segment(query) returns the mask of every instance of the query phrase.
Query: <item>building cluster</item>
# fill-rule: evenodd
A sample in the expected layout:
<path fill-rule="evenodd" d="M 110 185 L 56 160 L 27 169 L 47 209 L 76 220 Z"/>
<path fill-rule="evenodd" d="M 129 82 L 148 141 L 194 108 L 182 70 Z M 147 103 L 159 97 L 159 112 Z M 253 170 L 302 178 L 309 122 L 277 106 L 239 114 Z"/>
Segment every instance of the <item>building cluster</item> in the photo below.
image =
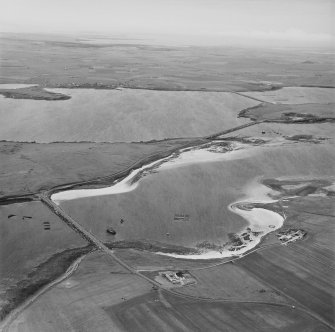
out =
<path fill-rule="evenodd" d="M 277 235 L 278 239 L 284 244 L 287 244 L 294 241 L 302 239 L 306 234 L 307 233 L 303 230 L 299 229 L 290 229 L 288 230 L 279 232 Z"/>
<path fill-rule="evenodd" d="M 182 272 L 179 272 L 167 271 L 163 273 L 162 272 L 162 276 L 169 280 L 170 282 L 174 284 L 178 284 L 183 285 L 186 279 Z"/>

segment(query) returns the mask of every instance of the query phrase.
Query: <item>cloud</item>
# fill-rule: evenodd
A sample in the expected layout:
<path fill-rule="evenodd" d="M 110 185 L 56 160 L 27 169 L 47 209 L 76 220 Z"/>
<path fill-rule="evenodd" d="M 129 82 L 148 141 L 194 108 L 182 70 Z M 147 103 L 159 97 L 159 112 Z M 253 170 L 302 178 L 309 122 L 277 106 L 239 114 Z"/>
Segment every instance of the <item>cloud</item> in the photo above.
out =
<path fill-rule="evenodd" d="M 266 39 L 297 41 L 314 42 L 329 42 L 334 41 L 334 35 L 325 33 L 308 33 L 304 31 L 297 29 L 289 29 L 281 32 L 277 31 L 251 31 L 249 35 L 253 38 Z"/>

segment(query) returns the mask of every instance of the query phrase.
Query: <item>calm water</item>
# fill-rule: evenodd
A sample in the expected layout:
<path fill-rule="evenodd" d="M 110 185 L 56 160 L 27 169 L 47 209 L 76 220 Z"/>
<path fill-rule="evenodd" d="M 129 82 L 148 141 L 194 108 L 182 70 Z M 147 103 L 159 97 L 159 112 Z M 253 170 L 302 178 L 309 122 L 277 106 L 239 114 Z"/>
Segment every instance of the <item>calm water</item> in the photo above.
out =
<path fill-rule="evenodd" d="M 130 89 L 116 90 L 70 89 L 47 89 L 53 92 L 62 93 L 71 97 L 71 99 L 55 101 L 17 99 L 0 97 L 0 139 L 24 141 L 49 142 L 58 141 L 101 141 L 106 142 L 135 141 L 181 137 L 196 137 L 206 135 L 246 123 L 247 119 L 237 118 L 237 114 L 244 108 L 256 106 L 260 102 L 226 92 L 172 91 L 135 90 Z"/>
<path fill-rule="evenodd" d="M 115 237 L 106 234 L 106 228 L 111 224 L 117 232 L 116 239 L 143 239 L 161 241 L 175 244 L 192 245 L 205 240 L 216 243 L 224 239 L 229 232 L 234 232 L 246 225 L 246 221 L 227 209 L 227 205 L 238 198 L 238 193 L 241 185 L 232 183 L 224 175 L 221 162 L 200 164 L 166 170 L 147 176 L 141 180 L 139 186 L 133 191 L 121 194 L 97 197 L 86 198 L 60 203 L 63 207 L 101 238 L 108 241 Z M 189 215 L 189 221 L 174 221 L 175 214 Z M 122 225 L 120 222 L 122 217 L 125 221 Z"/>
<path fill-rule="evenodd" d="M 247 225 L 247 221 L 235 213 L 229 211 L 228 207 L 233 201 L 244 199 L 245 188 L 257 177 L 303 176 L 316 177 L 334 174 L 334 169 L 329 167 L 334 156 L 334 149 L 328 145 L 292 144 L 284 147 L 257 148 L 247 153 L 245 159 L 240 159 L 194 164 L 159 171 L 143 178 L 135 190 L 129 192 L 113 195 L 77 199 L 60 203 L 62 207 L 103 241 L 126 239 L 143 239 L 152 240 L 187 246 L 193 246 L 204 241 L 221 244 L 227 240 L 227 234 L 231 232 L 237 232 Z M 178 222 L 174 221 L 175 214 L 188 214 L 191 220 Z M 107 226 L 113 226 L 117 233 L 115 237 L 106 233 Z M 126 221 L 120 224 L 121 218 Z"/>

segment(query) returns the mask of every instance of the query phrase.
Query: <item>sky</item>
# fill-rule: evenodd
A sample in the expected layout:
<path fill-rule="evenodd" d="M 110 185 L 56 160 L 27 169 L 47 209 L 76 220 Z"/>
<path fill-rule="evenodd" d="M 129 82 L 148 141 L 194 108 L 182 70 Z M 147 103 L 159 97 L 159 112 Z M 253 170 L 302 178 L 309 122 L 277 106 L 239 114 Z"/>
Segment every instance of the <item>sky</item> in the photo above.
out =
<path fill-rule="evenodd" d="M 158 38 L 174 40 L 187 43 L 198 44 L 230 44 L 239 43 L 244 44 L 290 46 L 334 46 L 335 26 L 335 0 L 118 0 L 0 0 L 0 32 L 57 33 L 77 34 L 84 32 L 113 35 L 121 35 L 133 38 L 140 35 L 154 35 Z"/>

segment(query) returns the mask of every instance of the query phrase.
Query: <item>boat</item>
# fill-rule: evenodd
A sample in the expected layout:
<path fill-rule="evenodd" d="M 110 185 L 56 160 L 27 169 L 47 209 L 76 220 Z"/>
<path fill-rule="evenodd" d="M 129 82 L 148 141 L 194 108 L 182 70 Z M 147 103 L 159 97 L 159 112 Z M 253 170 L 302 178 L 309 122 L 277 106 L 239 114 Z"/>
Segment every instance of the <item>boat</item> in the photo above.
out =
<path fill-rule="evenodd" d="M 108 233 L 114 235 L 116 234 L 116 230 L 115 232 L 114 228 L 110 227 L 108 227 L 106 231 Z"/>

